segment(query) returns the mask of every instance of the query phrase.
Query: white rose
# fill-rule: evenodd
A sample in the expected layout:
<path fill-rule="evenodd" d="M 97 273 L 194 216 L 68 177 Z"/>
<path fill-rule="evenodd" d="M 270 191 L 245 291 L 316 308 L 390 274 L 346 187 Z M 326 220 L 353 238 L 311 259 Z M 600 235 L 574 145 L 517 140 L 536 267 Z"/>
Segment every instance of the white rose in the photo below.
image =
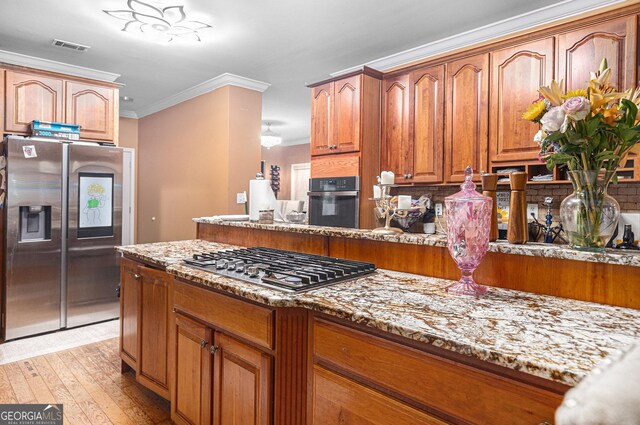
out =
<path fill-rule="evenodd" d="M 541 130 L 539 130 L 534 137 L 534 142 L 535 142 L 539 145 L 546 139 L 547 135 L 547 134 L 545 131 Z"/>
<path fill-rule="evenodd" d="M 559 131 L 565 119 L 565 113 L 561 106 L 554 106 L 541 118 L 540 122 L 542 125 L 541 130 L 548 133 Z"/>

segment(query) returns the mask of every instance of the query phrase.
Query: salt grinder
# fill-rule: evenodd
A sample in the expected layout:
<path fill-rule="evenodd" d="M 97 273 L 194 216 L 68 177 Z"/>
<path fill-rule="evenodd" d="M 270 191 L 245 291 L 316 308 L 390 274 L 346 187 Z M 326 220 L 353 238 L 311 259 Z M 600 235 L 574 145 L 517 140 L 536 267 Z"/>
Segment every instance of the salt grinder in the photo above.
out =
<path fill-rule="evenodd" d="M 524 172 L 514 172 L 510 174 L 510 183 L 511 189 L 509 219 L 507 237 L 508 242 L 514 244 L 523 244 L 527 242 L 528 234 L 525 190 L 528 175 Z"/>
<path fill-rule="evenodd" d="M 493 202 L 492 213 L 491 226 L 489 238 L 490 242 L 496 241 L 498 237 L 497 203 L 497 199 L 496 192 L 497 187 L 498 175 L 494 173 L 483 173 L 481 177 L 482 181 L 482 194 L 491 198 Z"/>

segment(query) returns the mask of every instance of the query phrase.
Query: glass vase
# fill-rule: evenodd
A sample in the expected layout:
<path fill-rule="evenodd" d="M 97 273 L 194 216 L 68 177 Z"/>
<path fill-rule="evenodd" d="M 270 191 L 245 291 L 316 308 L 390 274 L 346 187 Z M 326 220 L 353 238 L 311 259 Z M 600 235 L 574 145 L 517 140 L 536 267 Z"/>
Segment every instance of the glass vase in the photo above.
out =
<path fill-rule="evenodd" d="M 617 226 L 620 213 L 620 208 L 618 202 L 606 193 L 611 177 L 607 178 L 596 171 L 569 171 L 568 175 L 573 185 L 574 192 L 562 201 L 560 208 L 560 217 L 571 247 L 578 250 L 599 252 L 604 251 L 606 245 L 612 236 Z"/>
<path fill-rule="evenodd" d="M 472 169 L 468 166 L 465 172 L 465 181 L 461 186 L 461 191 L 445 199 L 447 231 L 447 241 L 449 252 L 463 275 L 460 280 L 447 287 L 447 292 L 462 295 L 471 295 L 478 298 L 487 292 L 487 287 L 477 284 L 473 277 L 473 273 L 484 257 L 489 247 L 489 238 L 493 205 L 492 199 L 477 192 L 476 187 L 472 180 Z"/>

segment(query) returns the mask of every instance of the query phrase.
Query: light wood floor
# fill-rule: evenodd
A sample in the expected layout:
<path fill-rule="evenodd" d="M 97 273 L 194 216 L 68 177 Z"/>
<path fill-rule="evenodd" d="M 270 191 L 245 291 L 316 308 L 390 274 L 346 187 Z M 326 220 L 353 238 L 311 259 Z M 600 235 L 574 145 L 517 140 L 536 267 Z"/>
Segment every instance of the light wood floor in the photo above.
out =
<path fill-rule="evenodd" d="M 118 338 L 108 340 L 63 351 L 23 360 L 0 366 L 0 404 L 9 403 L 64 403 L 64 424 L 85 424 L 90 425 L 115 424 L 170 424 L 169 403 L 163 399 L 136 383 L 132 371 L 121 375 L 118 351 Z"/>

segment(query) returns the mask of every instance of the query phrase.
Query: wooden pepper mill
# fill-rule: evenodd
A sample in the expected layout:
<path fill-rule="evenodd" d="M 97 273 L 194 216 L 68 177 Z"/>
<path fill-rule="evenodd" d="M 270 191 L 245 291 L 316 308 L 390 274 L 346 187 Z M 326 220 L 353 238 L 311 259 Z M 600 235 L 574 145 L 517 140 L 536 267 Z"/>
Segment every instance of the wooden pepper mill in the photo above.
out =
<path fill-rule="evenodd" d="M 492 216 L 490 234 L 489 239 L 492 243 L 498 239 L 498 231 L 497 208 L 497 198 L 496 191 L 497 189 L 498 175 L 494 173 L 483 173 L 481 177 L 482 181 L 482 194 L 491 198 L 493 202 L 492 211 Z"/>
<path fill-rule="evenodd" d="M 508 242 L 514 244 L 523 244 L 527 242 L 528 236 L 525 189 L 528 175 L 524 172 L 514 172 L 510 174 L 510 183 L 511 189 L 509 219 L 507 237 Z"/>

